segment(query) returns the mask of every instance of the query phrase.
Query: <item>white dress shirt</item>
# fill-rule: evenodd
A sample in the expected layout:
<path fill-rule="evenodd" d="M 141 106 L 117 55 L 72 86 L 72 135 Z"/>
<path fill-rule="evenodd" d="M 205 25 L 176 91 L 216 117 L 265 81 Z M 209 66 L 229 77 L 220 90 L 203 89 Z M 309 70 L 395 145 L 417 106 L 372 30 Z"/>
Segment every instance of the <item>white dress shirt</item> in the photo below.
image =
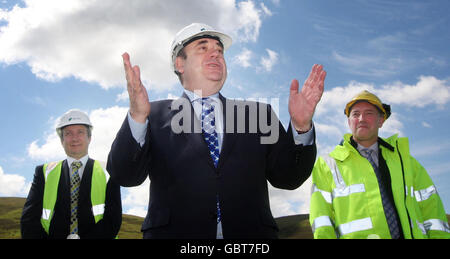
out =
<path fill-rule="evenodd" d="M 79 161 L 83 164 L 82 165 L 78 170 L 78 173 L 81 181 L 83 174 L 83 173 L 89 157 L 90 156 L 86 155 L 85 156 L 78 160 L 74 158 L 67 156 L 67 161 L 69 168 L 69 174 L 71 171 L 71 164 L 75 161 Z"/>

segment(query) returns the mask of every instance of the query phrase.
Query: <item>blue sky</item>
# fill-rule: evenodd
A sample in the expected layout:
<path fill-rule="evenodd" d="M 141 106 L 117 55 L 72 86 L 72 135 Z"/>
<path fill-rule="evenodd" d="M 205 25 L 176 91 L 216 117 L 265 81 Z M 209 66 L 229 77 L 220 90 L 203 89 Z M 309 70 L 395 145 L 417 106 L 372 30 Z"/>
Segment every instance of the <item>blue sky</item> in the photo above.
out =
<path fill-rule="evenodd" d="M 0 197 L 17 196 L 26 197 L 37 165 L 64 158 L 64 153 L 54 130 L 57 118 L 69 109 L 78 108 L 88 113 L 94 125 L 93 136 L 89 152 L 91 157 L 105 161 L 112 141 L 125 116 L 128 105 L 121 54 L 129 51 L 133 63 L 141 66 L 143 80 L 151 100 L 181 96 L 182 88 L 170 68 L 169 48 L 173 36 L 179 29 L 193 22 L 207 23 L 233 36 L 233 45 L 226 53 L 229 75 L 222 92 L 226 97 L 262 100 L 278 104 L 278 114 L 285 126 L 289 121 L 287 102 L 291 80 L 297 78 L 301 83 L 305 80 L 313 64 L 322 64 L 328 73 L 325 86 L 325 92 L 314 116 L 319 154 L 329 153 L 349 130 L 343 111 L 346 102 L 357 92 L 366 89 L 375 93 L 385 102 L 391 104 L 393 113 L 380 132 L 381 136 L 387 137 L 397 133 L 410 139 L 411 152 L 428 171 L 438 189 L 447 212 L 450 213 L 450 138 L 448 134 L 450 101 L 450 33 L 449 2 L 445 0 L 424 1 L 352 0 L 345 1 L 251 0 L 242 1 L 226 0 L 193 0 L 186 6 L 184 1 L 171 0 L 161 1 L 50 1 L 18 1 L 0 0 L 0 115 L 3 120 L 0 137 Z M 270 189 L 272 211 L 275 217 L 308 212 L 311 183 L 309 179 L 303 186 L 294 191 Z M 122 189 L 124 212 L 144 216 L 148 199 L 148 181 L 139 187 Z"/>

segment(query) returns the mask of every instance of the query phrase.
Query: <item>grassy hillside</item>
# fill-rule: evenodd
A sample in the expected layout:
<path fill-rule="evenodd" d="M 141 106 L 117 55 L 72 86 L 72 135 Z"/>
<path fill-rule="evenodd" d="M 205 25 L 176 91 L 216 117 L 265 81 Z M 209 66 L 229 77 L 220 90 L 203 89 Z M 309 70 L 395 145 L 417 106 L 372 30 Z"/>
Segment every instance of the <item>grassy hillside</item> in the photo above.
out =
<path fill-rule="evenodd" d="M 17 239 L 21 238 L 20 231 L 20 218 L 22 214 L 22 210 L 26 199 L 24 198 L 6 198 L 0 197 L 0 239 Z M 119 238 L 124 239 L 141 239 L 142 235 L 140 231 L 143 220 L 143 218 L 135 216 L 129 215 L 123 215 L 122 225 L 119 234 Z"/>
<path fill-rule="evenodd" d="M 22 212 L 23 206 L 25 202 L 25 198 L 6 198 L 0 197 L 0 239 L 16 239 L 21 238 L 20 233 L 20 219 Z M 294 216 L 284 217 L 276 219 L 278 225 L 280 229 L 280 238 L 312 238 L 312 235 L 308 220 L 308 215 L 298 215 Z M 122 225 L 119 234 L 119 239 L 142 239 L 142 234 L 140 231 L 143 220 L 143 218 L 124 214 L 123 216 Z"/>
<path fill-rule="evenodd" d="M 23 206 L 25 202 L 25 198 L 6 198 L 0 197 L 0 239 L 20 239 L 20 219 L 22 212 Z M 296 215 L 290 216 L 275 218 L 280 231 L 278 236 L 283 239 L 311 239 L 313 237 L 308 217 L 310 215 Z M 124 214 L 123 216 L 122 225 L 119 234 L 119 239 L 141 239 L 142 237 L 140 230 L 143 218 Z M 447 215 L 448 220 L 450 221 L 450 215 Z"/>

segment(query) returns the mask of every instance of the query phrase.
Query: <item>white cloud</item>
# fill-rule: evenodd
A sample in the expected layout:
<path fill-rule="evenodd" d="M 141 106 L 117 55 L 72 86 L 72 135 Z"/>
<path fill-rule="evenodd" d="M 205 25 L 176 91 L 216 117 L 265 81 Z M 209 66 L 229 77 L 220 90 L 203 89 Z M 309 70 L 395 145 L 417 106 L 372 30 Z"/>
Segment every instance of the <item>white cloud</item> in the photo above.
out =
<path fill-rule="evenodd" d="M 135 187 L 127 188 L 125 192 L 122 192 L 122 202 L 124 207 L 128 207 L 125 213 L 138 216 L 145 217 L 147 213 L 147 209 L 149 198 L 149 188 L 150 182 L 148 178 L 140 185 Z"/>
<path fill-rule="evenodd" d="M 312 186 L 311 178 L 308 178 L 298 189 L 294 190 L 287 190 L 277 189 L 269 185 L 269 193 L 271 210 L 274 217 L 278 217 L 290 215 L 303 214 L 308 214 L 309 210 L 311 190 L 311 184 Z"/>
<path fill-rule="evenodd" d="M 263 11 L 265 15 L 270 16 L 274 15 L 273 14 L 271 10 L 267 8 L 267 7 L 264 3 L 260 3 L 262 11 Z"/>
<path fill-rule="evenodd" d="M 257 41 L 262 23 L 262 15 L 269 10 L 262 5 L 257 7 L 252 0 L 238 2 L 234 0 L 210 0 L 206 6 L 204 0 L 192 0 L 186 5 L 177 0 L 159 1 L 155 0 L 127 1 L 99 0 L 69 0 L 65 1 L 47 0 L 36 1 L 25 0 L 22 8 L 17 6 L 10 10 L 1 10 L 0 19 L 7 23 L 0 28 L 0 62 L 8 64 L 26 62 L 36 76 L 51 81 L 58 80 L 72 76 L 82 81 L 97 83 L 106 88 L 119 86 L 124 87 L 125 83 L 121 54 L 126 51 L 130 53 L 132 63 L 140 65 L 144 84 L 157 90 L 170 89 L 178 80 L 170 69 L 169 50 L 174 34 L 183 27 L 193 22 L 203 22 L 232 35 L 235 42 Z"/>
<path fill-rule="evenodd" d="M 268 57 L 261 57 L 260 64 L 265 71 L 270 72 L 271 72 L 273 67 L 278 61 L 278 53 L 269 49 L 266 49 L 266 51 L 268 55 Z"/>
<path fill-rule="evenodd" d="M 387 103 L 402 105 L 412 107 L 424 107 L 430 105 L 436 105 L 439 107 L 450 101 L 450 83 L 445 80 L 440 80 L 432 76 L 420 76 L 418 82 L 414 85 L 410 85 L 399 82 L 382 86 L 377 92 L 382 100 Z"/>
<path fill-rule="evenodd" d="M 92 123 L 94 127 L 92 134 L 92 138 L 89 151 L 90 156 L 94 158 L 99 160 L 106 161 L 109 152 L 113 141 L 122 124 L 126 117 L 128 111 L 128 107 L 121 107 L 115 106 L 110 108 L 93 110 L 89 115 Z"/>
<path fill-rule="evenodd" d="M 30 158 L 37 160 L 50 161 L 63 159 L 65 156 L 64 150 L 62 147 L 61 142 L 56 132 L 49 134 L 45 138 L 45 144 L 39 145 L 40 140 L 36 140 L 29 144 L 28 149 L 27 147 L 27 152 Z"/>
<path fill-rule="evenodd" d="M 253 54 L 252 51 L 251 51 L 246 48 L 244 48 L 241 53 L 234 57 L 234 63 L 237 64 L 242 67 L 247 68 L 251 66 L 250 60 L 251 60 Z"/>
<path fill-rule="evenodd" d="M 432 128 L 432 126 L 428 123 L 424 121 L 423 120 L 422 125 L 423 127 L 428 128 Z"/>
<path fill-rule="evenodd" d="M 30 188 L 31 184 L 32 183 L 27 183 L 25 178 L 22 176 L 15 174 L 7 174 L 4 172 L 2 167 L 0 165 L 0 196 L 22 196 L 27 194 Z"/>
<path fill-rule="evenodd" d="M 251 41 L 256 42 L 259 36 L 259 31 L 262 24 L 261 15 L 261 10 L 256 7 L 253 1 L 247 1 L 239 2 L 237 8 L 234 7 L 235 1 L 227 0 L 229 1 L 223 1 L 233 5 L 233 8 L 229 11 L 231 11 L 231 15 L 226 15 L 224 20 L 235 28 L 230 28 L 232 26 L 228 26 L 230 31 L 236 31 L 232 34 L 239 35 L 240 40 L 245 41 Z M 204 5 L 203 1 L 200 2 Z M 216 1 L 222 1 L 218 0 Z"/>

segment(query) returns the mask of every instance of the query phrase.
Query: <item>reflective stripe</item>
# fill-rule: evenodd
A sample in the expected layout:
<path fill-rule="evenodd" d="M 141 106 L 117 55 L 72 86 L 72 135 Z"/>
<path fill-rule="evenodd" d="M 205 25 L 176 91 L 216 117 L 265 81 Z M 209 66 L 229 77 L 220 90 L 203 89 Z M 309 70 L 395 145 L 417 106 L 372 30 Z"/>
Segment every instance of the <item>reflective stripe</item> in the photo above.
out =
<path fill-rule="evenodd" d="M 374 228 L 373 227 L 372 222 L 370 217 L 362 219 L 352 221 L 344 224 L 341 224 L 338 228 L 340 234 L 343 235 L 349 234 L 354 232 L 366 230 Z"/>
<path fill-rule="evenodd" d="M 96 205 L 92 207 L 93 215 L 96 216 L 104 214 L 105 206 L 105 204 L 98 204 L 100 205 Z"/>
<path fill-rule="evenodd" d="M 414 194 L 417 201 L 420 202 L 426 200 L 431 197 L 432 194 L 436 194 L 437 192 L 436 187 L 433 185 L 427 188 L 422 190 L 414 191 Z"/>
<path fill-rule="evenodd" d="M 314 183 L 312 186 L 312 193 L 319 192 L 321 193 L 326 202 L 331 204 L 332 200 L 332 196 L 330 192 L 327 192 L 322 190 L 318 188 L 317 187 Z"/>
<path fill-rule="evenodd" d="M 355 185 L 347 186 L 346 187 L 341 189 L 335 188 L 333 191 L 333 199 L 337 197 L 343 197 L 348 196 L 351 194 L 365 192 L 365 189 L 364 184 L 353 184 Z"/>
<path fill-rule="evenodd" d="M 423 225 L 425 229 L 427 232 L 431 230 L 443 231 L 449 233 L 450 233 L 450 228 L 448 223 L 438 219 L 432 219 L 425 221 Z"/>
<path fill-rule="evenodd" d="M 336 186 L 332 193 L 332 199 L 333 199 L 337 197 L 345 197 L 351 195 L 349 194 L 365 192 L 365 188 L 364 184 L 356 184 L 348 186 L 345 183 L 334 158 L 333 158 L 328 155 L 324 155 L 326 156 L 323 156 L 324 160 L 330 169 Z M 321 193 L 323 194 L 322 190 Z"/>
<path fill-rule="evenodd" d="M 421 230 L 422 234 L 426 235 L 427 233 L 426 229 L 425 228 L 424 224 L 420 223 L 417 219 L 416 221 L 417 225 L 420 230 Z"/>
<path fill-rule="evenodd" d="M 47 220 L 49 220 L 51 215 L 51 210 L 43 208 L 42 213 L 42 219 Z"/>
<path fill-rule="evenodd" d="M 321 227 L 329 226 L 333 227 L 333 225 L 329 216 L 322 216 L 315 218 L 315 219 L 311 227 L 312 227 L 312 232 L 314 233 L 316 229 L 317 229 Z"/>
<path fill-rule="evenodd" d="M 331 171 L 336 187 L 337 188 L 345 188 L 346 186 L 346 185 L 340 172 L 337 166 L 335 159 L 331 157 L 328 155 L 324 155 L 323 158 L 326 163 Z"/>

